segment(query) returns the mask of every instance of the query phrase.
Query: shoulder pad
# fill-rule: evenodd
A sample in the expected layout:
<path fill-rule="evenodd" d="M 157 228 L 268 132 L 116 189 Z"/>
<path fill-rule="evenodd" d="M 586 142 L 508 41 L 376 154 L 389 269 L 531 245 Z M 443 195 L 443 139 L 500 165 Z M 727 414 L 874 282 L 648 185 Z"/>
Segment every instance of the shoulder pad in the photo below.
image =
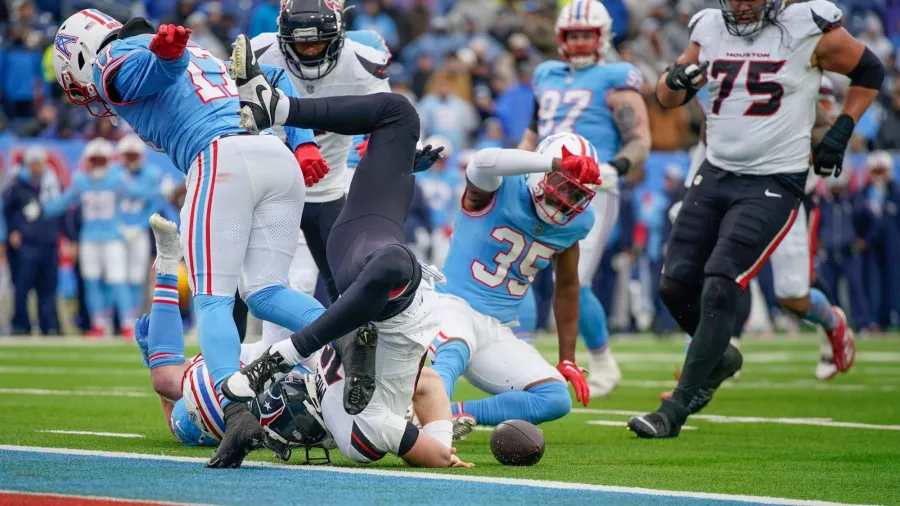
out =
<path fill-rule="evenodd" d="M 835 4 L 827 0 L 810 0 L 806 2 L 793 3 L 786 8 L 783 15 L 783 23 L 795 37 L 805 37 L 818 36 L 843 26 L 843 13 Z"/>
<path fill-rule="evenodd" d="M 702 45 L 701 40 L 704 34 L 710 30 L 716 23 L 722 20 L 721 10 L 712 8 L 708 8 L 700 11 L 692 17 L 688 25 L 691 41 Z"/>
<path fill-rule="evenodd" d="M 630 90 L 634 90 L 640 93 L 643 87 L 644 79 L 642 72 L 637 67 L 630 63 L 626 62 L 619 62 L 607 65 L 600 67 L 608 70 L 608 77 L 610 87 L 614 89 Z"/>
<path fill-rule="evenodd" d="M 251 39 L 251 46 L 257 59 L 262 59 L 264 55 L 269 55 L 273 50 L 277 52 L 280 51 L 277 42 L 276 33 L 262 33 Z"/>
<path fill-rule="evenodd" d="M 391 59 L 391 54 L 380 50 L 357 42 L 349 38 L 345 43 L 345 47 L 343 53 L 352 53 L 352 57 L 356 59 L 361 66 L 365 69 L 367 73 L 379 79 L 387 79 L 387 68 Z"/>
<path fill-rule="evenodd" d="M 538 66 L 533 73 L 533 81 L 536 85 L 538 81 L 546 76 L 550 72 L 556 69 L 567 66 L 567 64 L 561 61 L 557 60 L 547 60 L 538 65 Z"/>

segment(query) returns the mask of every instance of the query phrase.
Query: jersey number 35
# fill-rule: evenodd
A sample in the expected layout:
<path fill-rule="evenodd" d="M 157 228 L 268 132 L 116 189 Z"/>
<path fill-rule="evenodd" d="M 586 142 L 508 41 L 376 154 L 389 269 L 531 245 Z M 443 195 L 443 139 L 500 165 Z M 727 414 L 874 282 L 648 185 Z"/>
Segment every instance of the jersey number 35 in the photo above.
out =
<path fill-rule="evenodd" d="M 497 253 L 492 260 L 497 264 L 493 271 L 478 260 L 473 261 L 470 268 L 474 278 L 481 283 L 491 288 L 497 288 L 506 281 L 515 262 L 519 261 L 518 270 L 520 275 L 528 281 L 526 283 L 512 277 L 505 283 L 509 294 L 515 297 L 523 297 L 540 268 L 536 264 L 540 259 L 549 260 L 556 253 L 554 249 L 537 241 L 533 241 L 521 261 L 519 259 L 526 247 L 527 241 L 524 235 L 506 226 L 495 228 L 490 234 L 492 238 L 509 246 L 508 250 Z"/>

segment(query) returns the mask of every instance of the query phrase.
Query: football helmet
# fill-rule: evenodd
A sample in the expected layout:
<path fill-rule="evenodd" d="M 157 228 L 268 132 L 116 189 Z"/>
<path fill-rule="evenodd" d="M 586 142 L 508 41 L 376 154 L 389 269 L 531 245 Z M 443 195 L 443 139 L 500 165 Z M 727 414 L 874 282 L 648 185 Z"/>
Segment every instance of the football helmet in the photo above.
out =
<path fill-rule="evenodd" d="M 56 35 L 52 55 L 52 63 L 54 74 L 71 102 L 86 107 L 93 116 L 104 117 L 116 116 L 102 99 L 93 80 L 93 62 L 102 48 L 117 37 L 123 25 L 118 21 L 95 9 L 85 9 L 70 16 L 60 27 Z"/>
<path fill-rule="evenodd" d="M 586 209 L 595 195 L 594 189 L 562 171 L 554 171 L 549 173 L 535 173 L 527 176 L 527 181 L 538 217 L 547 224 L 565 225 Z M 572 133 L 558 133 L 545 138 L 538 146 L 535 152 L 562 159 L 564 147 L 571 155 L 589 156 L 599 163 L 598 153 L 595 147 L 579 135 Z"/>
<path fill-rule="evenodd" d="M 609 48 L 612 38 L 612 20 L 603 4 L 595 0 L 574 0 L 565 6 L 558 15 L 555 27 L 558 40 L 558 51 L 562 59 L 575 68 L 583 68 L 601 62 Z M 567 33 L 574 31 L 593 31 L 598 35 L 589 42 L 567 42 Z"/>
<path fill-rule="evenodd" d="M 142 139 L 136 134 L 129 134 L 121 139 L 117 145 L 117 151 L 122 160 L 123 165 L 129 170 L 134 171 L 139 170 L 143 164 L 146 154 L 146 145 Z"/>
<path fill-rule="evenodd" d="M 344 44 L 346 32 L 344 16 L 344 0 L 282 0 L 280 13 L 277 19 L 278 30 L 277 35 L 279 46 L 286 59 L 289 69 L 298 77 L 305 80 L 315 80 L 324 77 L 336 67 L 339 55 Z M 324 43 L 323 49 L 314 54 L 306 54 L 296 46 L 301 43 L 305 44 L 316 43 Z"/>
<path fill-rule="evenodd" d="M 751 37 L 755 35 L 768 25 L 773 23 L 777 20 L 777 16 L 785 9 L 787 0 L 764 0 L 756 5 L 757 0 L 719 0 L 720 6 L 726 27 L 729 33 L 736 36 Z"/>

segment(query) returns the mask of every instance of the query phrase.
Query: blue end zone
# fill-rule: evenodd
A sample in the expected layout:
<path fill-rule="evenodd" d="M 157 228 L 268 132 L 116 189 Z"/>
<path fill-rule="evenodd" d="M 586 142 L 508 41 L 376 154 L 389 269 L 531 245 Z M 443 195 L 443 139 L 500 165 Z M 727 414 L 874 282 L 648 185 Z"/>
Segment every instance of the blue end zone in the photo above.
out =
<path fill-rule="evenodd" d="M 461 503 L 481 505 L 503 505 L 542 504 L 583 506 L 593 504 L 642 505 L 650 504 L 702 506 L 717 504 L 737 504 L 733 501 L 578 489 L 555 488 L 454 479 L 429 479 L 418 476 L 401 476 L 315 469 L 249 465 L 239 470 L 212 470 L 203 468 L 201 463 L 165 460 L 159 458 L 119 457 L 54 453 L 49 449 L 40 452 L 0 449 L 0 490 L 96 496 L 155 501 L 225 504 L 279 504 L 301 500 L 324 505 L 409 504 L 457 506 Z"/>

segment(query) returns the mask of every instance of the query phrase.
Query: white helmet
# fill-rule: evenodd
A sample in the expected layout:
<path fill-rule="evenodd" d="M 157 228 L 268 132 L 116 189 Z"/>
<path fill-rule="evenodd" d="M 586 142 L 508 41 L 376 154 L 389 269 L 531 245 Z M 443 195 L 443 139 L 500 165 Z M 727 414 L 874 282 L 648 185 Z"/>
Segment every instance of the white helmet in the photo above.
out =
<path fill-rule="evenodd" d="M 115 115 L 101 98 L 93 80 L 93 63 L 100 49 L 116 37 L 123 25 L 111 17 L 95 9 L 85 9 L 72 15 L 62 24 L 55 37 L 52 61 L 54 73 L 59 83 L 72 103 L 86 106 L 93 116 L 106 117 Z M 100 104 L 93 108 L 91 104 Z"/>
<path fill-rule="evenodd" d="M 597 63 L 601 61 L 609 48 L 612 37 L 612 20 L 603 4 L 596 0 L 573 0 L 562 9 L 557 18 L 555 28 L 558 39 L 558 51 L 562 59 L 575 68 L 583 68 Z M 592 30 L 597 33 L 597 37 L 590 45 L 584 44 L 569 44 L 566 39 L 566 33 L 570 31 L 588 31 Z"/>
<path fill-rule="evenodd" d="M 124 165 L 130 170 L 137 171 L 143 163 L 146 152 L 146 144 L 138 135 L 132 133 L 122 138 L 117 145 L 117 151 L 121 158 Z M 129 159 L 128 155 L 134 155 L 136 158 Z"/>
<path fill-rule="evenodd" d="M 101 158 L 112 159 L 114 155 L 114 150 L 112 144 L 104 138 L 95 138 L 87 143 L 84 150 L 83 155 L 84 158 Z"/>
<path fill-rule="evenodd" d="M 548 173 L 536 173 L 528 175 L 527 181 L 535 206 L 536 213 L 541 220 L 550 224 L 565 225 L 586 209 L 595 195 L 595 190 L 561 171 L 555 171 Z M 599 164 L 598 152 L 590 142 L 577 134 L 564 132 L 555 134 L 545 138 L 538 146 L 535 152 L 562 159 L 565 155 L 588 156 L 592 158 Z"/>
<path fill-rule="evenodd" d="M 24 152 L 22 161 L 26 165 L 30 165 L 34 163 L 39 163 L 44 166 L 48 160 L 48 155 L 45 149 L 38 145 L 31 145 Z"/>
<path fill-rule="evenodd" d="M 182 380 L 183 400 L 190 419 L 196 424 L 204 438 L 219 441 L 223 438 L 225 430 L 224 413 L 219 396 L 214 388 L 214 384 L 204 361 L 199 357 L 195 357 L 194 361 L 185 373 Z"/>

